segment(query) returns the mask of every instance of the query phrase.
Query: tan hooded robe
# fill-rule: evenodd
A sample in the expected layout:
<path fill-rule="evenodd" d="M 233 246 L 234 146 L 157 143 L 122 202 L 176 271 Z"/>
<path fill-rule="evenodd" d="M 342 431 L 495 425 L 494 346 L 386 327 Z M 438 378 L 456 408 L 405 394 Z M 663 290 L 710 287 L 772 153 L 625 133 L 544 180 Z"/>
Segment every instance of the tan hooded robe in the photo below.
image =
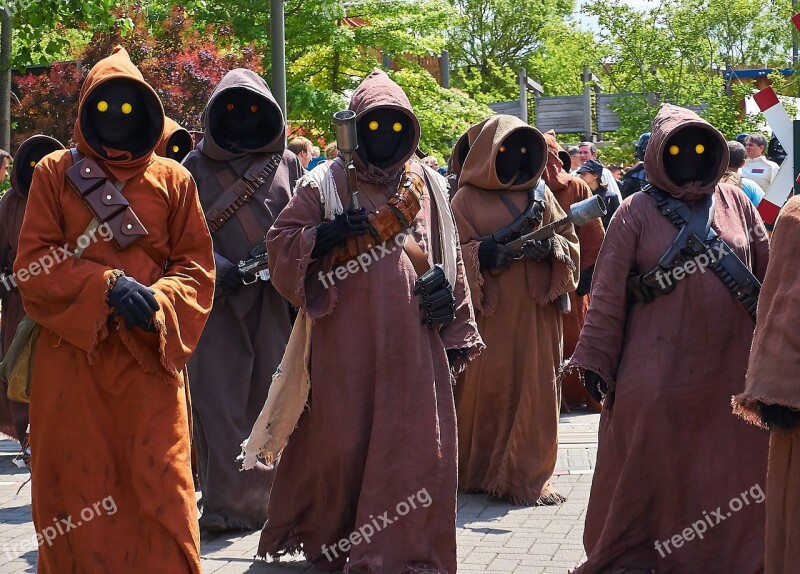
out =
<path fill-rule="evenodd" d="M 515 219 L 498 196 L 504 192 L 521 213 L 528 205 L 527 190 L 536 185 L 545 167 L 546 144 L 541 133 L 514 117 L 502 115 L 490 118 L 474 140 L 460 177 L 460 189 L 452 199 L 479 329 L 487 347 L 486 351 L 468 367 L 456 390 L 459 431 L 459 487 L 468 492 L 487 492 L 519 504 L 556 503 L 564 500 L 547 484 L 555 467 L 560 399 L 555 375 L 562 358 L 562 314 L 553 303 L 560 295 L 575 290 L 578 278 L 578 242 L 573 226 L 569 223 L 554 239 L 554 255 L 539 263 L 523 257 L 495 276 L 480 269 L 478 259 L 479 237 L 495 232 Z M 529 151 L 533 178 L 506 186 L 497 179 L 495 159 L 502 141 L 518 130 L 529 130 L 538 143 L 538 151 Z M 547 191 L 543 221 L 545 225 L 565 215 L 551 193 Z"/>

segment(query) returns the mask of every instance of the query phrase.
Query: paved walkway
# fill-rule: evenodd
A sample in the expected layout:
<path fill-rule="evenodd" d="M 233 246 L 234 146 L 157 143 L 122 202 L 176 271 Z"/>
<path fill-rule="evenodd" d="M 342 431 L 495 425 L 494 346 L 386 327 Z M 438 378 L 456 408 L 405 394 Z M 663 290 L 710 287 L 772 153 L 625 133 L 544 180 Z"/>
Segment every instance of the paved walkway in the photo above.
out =
<path fill-rule="evenodd" d="M 596 454 L 599 415 L 580 412 L 562 416 L 559 429 L 560 441 L 554 484 L 559 491 L 568 497 L 568 501 L 559 507 L 517 507 L 480 495 L 460 495 L 458 505 L 458 549 L 459 571 L 523 574 L 556 573 L 564 574 L 581 562 L 584 557 L 582 542 L 583 525 Z M 12 463 L 17 443 L 0 440 L 0 574 L 35 572 L 36 555 L 35 542 L 30 541 L 34 532 L 30 511 L 30 484 L 22 486 L 28 475 L 27 471 L 18 469 Z M 285 558 L 275 564 L 254 559 L 258 542 L 258 532 L 247 534 L 204 536 L 201 542 L 203 574 L 318 574 L 317 570 L 297 558 Z M 22 485 L 19 496 L 14 495 Z"/>

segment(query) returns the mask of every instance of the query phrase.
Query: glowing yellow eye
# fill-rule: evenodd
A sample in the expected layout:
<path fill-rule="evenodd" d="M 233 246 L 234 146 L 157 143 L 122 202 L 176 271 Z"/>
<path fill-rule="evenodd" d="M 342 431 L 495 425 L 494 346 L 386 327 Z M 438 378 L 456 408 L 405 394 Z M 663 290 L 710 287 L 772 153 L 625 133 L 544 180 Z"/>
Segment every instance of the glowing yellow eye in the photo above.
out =
<path fill-rule="evenodd" d="M 258 109 L 257 105 L 252 105 L 251 104 L 250 109 L 252 113 L 256 113 L 258 110 Z"/>
<path fill-rule="evenodd" d="M 523 148 L 520 148 L 520 152 L 523 154 L 524 154 L 528 151 L 527 150 L 525 147 L 521 147 Z"/>
<path fill-rule="evenodd" d="M 36 163 L 35 161 L 31 161 L 30 163 L 30 167 L 35 167 Z"/>
<path fill-rule="evenodd" d="M 97 103 L 97 110 L 101 112 L 106 112 L 108 108 L 108 103 L 102 100 Z"/>
<path fill-rule="evenodd" d="M 226 106 L 227 111 L 233 111 L 234 107 L 234 104 L 232 103 L 228 103 Z"/>
<path fill-rule="evenodd" d="M 393 125 L 393 129 L 395 132 L 399 132 L 402 131 L 403 126 L 402 125 L 400 122 L 395 122 Z"/>
<path fill-rule="evenodd" d="M 132 105 L 129 103 L 123 103 L 121 107 L 121 109 L 122 113 L 127 115 L 131 113 L 132 111 Z"/>
<path fill-rule="evenodd" d="M 501 145 L 499 148 L 499 152 L 505 152 L 506 149 L 504 145 Z"/>
<path fill-rule="evenodd" d="M 668 150 L 670 154 L 674 156 L 677 155 L 678 155 L 679 151 L 680 151 L 678 146 L 676 145 L 671 145 Z"/>
<path fill-rule="evenodd" d="M 173 145 L 172 147 L 172 151 L 175 153 L 177 153 L 180 149 L 178 145 Z"/>
<path fill-rule="evenodd" d="M 378 129 L 379 125 L 377 121 L 374 120 L 369 122 L 368 126 L 371 131 L 375 131 Z"/>
<path fill-rule="evenodd" d="M 698 144 L 695 148 L 695 150 L 697 154 L 701 154 L 704 153 L 705 149 L 703 145 L 702 144 Z"/>

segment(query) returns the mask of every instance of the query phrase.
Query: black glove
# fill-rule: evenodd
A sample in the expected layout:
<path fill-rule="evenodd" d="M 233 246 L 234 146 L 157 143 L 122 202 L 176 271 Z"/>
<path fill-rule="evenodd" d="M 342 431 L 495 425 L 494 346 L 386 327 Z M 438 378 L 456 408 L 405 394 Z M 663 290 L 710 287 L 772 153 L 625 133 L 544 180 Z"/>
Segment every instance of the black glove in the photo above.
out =
<path fill-rule="evenodd" d="M 311 257 L 318 260 L 336 246 L 346 241 L 349 236 L 356 235 L 365 235 L 368 231 L 368 214 L 363 210 L 354 213 L 346 212 L 338 215 L 332 220 L 325 220 L 317 226 L 316 239 L 314 247 L 311 252 Z"/>
<path fill-rule="evenodd" d="M 513 253 L 502 244 L 491 239 L 480 242 L 478 253 L 479 264 L 481 270 L 488 270 L 494 268 L 509 269 L 513 261 Z"/>
<path fill-rule="evenodd" d="M 116 281 L 108 296 L 109 305 L 114 308 L 117 313 L 124 321 L 128 330 L 137 327 L 147 331 L 155 332 L 155 328 L 152 323 L 153 316 L 160 308 L 152 290 L 133 279 L 126 276 L 119 276 Z"/>
<path fill-rule="evenodd" d="M 771 429 L 777 428 L 784 429 L 790 429 L 800 423 L 800 411 L 798 411 L 782 405 L 768 404 L 760 403 L 759 415 L 763 423 Z"/>
<path fill-rule="evenodd" d="M 584 371 L 584 385 L 586 390 L 593 399 L 598 403 L 602 401 L 603 396 L 607 393 L 608 389 L 607 383 L 596 373 L 591 371 Z"/>
<path fill-rule="evenodd" d="M 220 282 L 220 287 L 223 293 L 227 295 L 231 294 L 247 283 L 248 284 L 255 280 L 255 275 L 249 272 L 243 273 L 238 267 L 234 265 L 225 273 Z"/>
<path fill-rule="evenodd" d="M 541 261 L 553 254 L 553 238 L 547 238 L 542 240 L 528 240 L 523 246 L 522 250 L 526 257 L 535 261 Z"/>
<path fill-rule="evenodd" d="M 579 296 L 583 296 L 588 294 L 590 292 L 594 270 L 594 265 L 580 272 L 579 282 L 575 293 Z"/>
<path fill-rule="evenodd" d="M 425 312 L 422 322 L 432 329 L 436 326 L 452 322 L 455 318 L 455 297 L 441 265 L 436 264 L 416 281 L 413 293 L 421 296 L 420 308 Z"/>

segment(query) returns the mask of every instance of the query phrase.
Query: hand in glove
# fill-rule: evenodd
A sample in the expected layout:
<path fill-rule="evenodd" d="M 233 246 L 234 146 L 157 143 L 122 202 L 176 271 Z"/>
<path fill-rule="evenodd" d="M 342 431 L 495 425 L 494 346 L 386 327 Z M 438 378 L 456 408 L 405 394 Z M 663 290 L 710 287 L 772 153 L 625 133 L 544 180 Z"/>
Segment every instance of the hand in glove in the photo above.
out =
<path fill-rule="evenodd" d="M 584 371 L 584 385 L 586 390 L 593 399 L 597 402 L 601 402 L 604 395 L 607 393 L 608 389 L 607 383 L 596 373 L 591 371 Z"/>
<path fill-rule="evenodd" d="M 119 276 L 116 281 L 108 296 L 109 305 L 114 308 L 116 312 L 125 322 L 127 329 L 138 327 L 147 331 L 155 332 L 155 328 L 152 324 L 153 315 L 161 308 L 155 297 L 153 290 L 126 276 Z"/>
<path fill-rule="evenodd" d="M 248 284 L 254 281 L 256 276 L 251 273 L 240 271 L 238 267 L 234 265 L 228 269 L 225 273 L 220 283 L 220 287 L 223 293 L 227 295 L 230 295 L 241 287 L 247 282 Z"/>
<path fill-rule="evenodd" d="M 427 324 L 429 328 L 452 322 L 455 318 L 455 300 L 452 289 L 444 273 L 442 266 L 437 264 L 420 277 L 416 282 L 413 294 L 421 296 L 420 308 L 424 311 L 423 323 Z"/>
<path fill-rule="evenodd" d="M 579 296 L 583 296 L 588 294 L 591 290 L 591 286 L 594 270 L 594 265 L 580 272 L 579 282 L 575 293 Z"/>
<path fill-rule="evenodd" d="M 509 269 L 513 261 L 513 253 L 502 244 L 491 239 L 480 242 L 478 253 L 479 264 L 481 270 L 489 270 L 494 268 Z"/>
<path fill-rule="evenodd" d="M 541 261 L 550 256 L 553 250 L 553 238 L 547 238 L 542 240 L 529 240 L 523 245 L 522 250 L 526 257 L 535 261 Z"/>
<path fill-rule="evenodd" d="M 763 423 L 771 429 L 790 429 L 800 423 L 800 411 L 798 411 L 782 405 L 766 404 L 761 403 L 759 411 L 760 417 Z"/>
<path fill-rule="evenodd" d="M 368 231 L 368 214 L 362 210 L 354 213 L 346 212 L 338 215 L 332 220 L 325 220 L 317 226 L 316 239 L 314 247 L 311 253 L 311 257 L 318 260 L 336 246 L 346 241 L 349 236 L 356 235 L 365 235 Z"/>

